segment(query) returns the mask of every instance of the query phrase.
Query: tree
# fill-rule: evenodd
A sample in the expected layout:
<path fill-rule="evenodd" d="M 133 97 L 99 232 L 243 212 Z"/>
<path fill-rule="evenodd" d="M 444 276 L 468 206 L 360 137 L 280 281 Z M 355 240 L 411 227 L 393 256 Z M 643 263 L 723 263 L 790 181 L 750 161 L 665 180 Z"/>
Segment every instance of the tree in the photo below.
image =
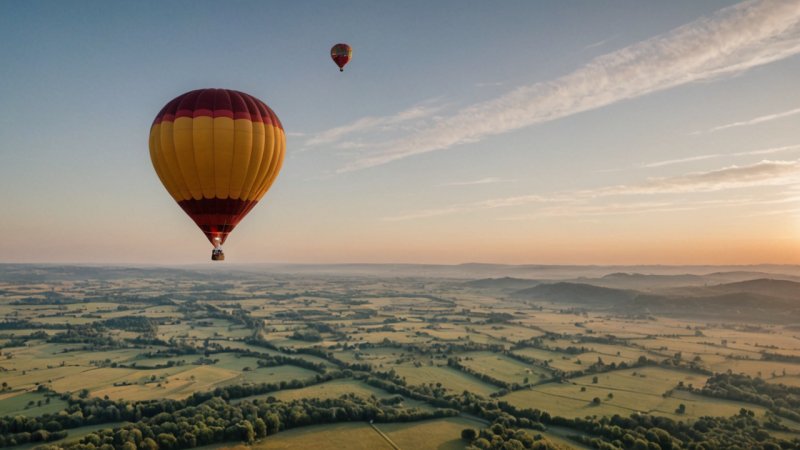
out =
<path fill-rule="evenodd" d="M 254 422 L 254 428 L 256 435 L 257 438 L 263 438 L 267 436 L 267 427 L 265 422 L 261 418 L 257 418 Z"/>
<path fill-rule="evenodd" d="M 157 447 L 165 450 L 169 450 L 173 449 L 177 447 L 177 440 L 173 434 L 167 433 L 162 433 L 157 436 L 158 445 Z"/>
<path fill-rule="evenodd" d="M 251 443 L 255 441 L 256 434 L 254 428 L 252 424 L 249 420 L 244 420 L 241 426 L 241 433 L 242 431 L 241 437 L 243 441 L 247 443 Z"/>
<path fill-rule="evenodd" d="M 486 439 L 481 437 L 473 442 L 472 445 L 477 448 L 483 450 L 489 450 L 492 446 L 492 444 Z"/>
<path fill-rule="evenodd" d="M 268 435 L 274 434 L 280 431 L 281 427 L 281 421 L 279 416 L 275 413 L 271 413 L 266 416 L 265 421 L 267 425 L 267 430 Z"/>
<path fill-rule="evenodd" d="M 144 450 L 159 450 L 159 447 L 157 443 L 153 439 L 148 437 L 144 439 L 139 447 Z"/>
<path fill-rule="evenodd" d="M 462 430 L 461 434 L 461 438 L 466 441 L 471 442 L 476 438 L 477 434 L 475 430 L 471 428 L 467 428 Z"/>

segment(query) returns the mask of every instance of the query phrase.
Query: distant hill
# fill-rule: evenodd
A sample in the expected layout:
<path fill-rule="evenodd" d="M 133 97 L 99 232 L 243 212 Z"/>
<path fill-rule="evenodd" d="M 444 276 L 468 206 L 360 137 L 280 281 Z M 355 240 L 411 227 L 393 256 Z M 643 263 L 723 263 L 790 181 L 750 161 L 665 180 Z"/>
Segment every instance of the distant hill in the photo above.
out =
<path fill-rule="evenodd" d="M 771 278 L 761 278 L 757 279 L 712 285 L 698 286 L 687 286 L 661 290 L 660 294 L 676 297 L 709 297 L 748 293 L 760 296 L 764 296 L 776 299 L 780 299 L 800 302 L 800 283 L 794 281 L 770 279 Z"/>
<path fill-rule="evenodd" d="M 596 310 L 605 310 L 616 313 L 635 314 L 645 313 L 659 315 L 725 320 L 756 320 L 783 323 L 800 321 L 800 283 L 782 280 L 758 279 L 707 287 L 689 287 L 648 292 L 629 289 L 618 289 L 582 283 L 563 282 L 543 284 L 513 292 L 512 297 L 532 301 L 562 303 L 566 306 L 578 306 Z"/>
<path fill-rule="evenodd" d="M 676 287 L 697 285 L 701 286 L 709 282 L 702 275 L 686 274 L 679 274 L 671 275 L 632 273 L 618 272 L 605 275 L 599 279 L 589 280 L 581 280 L 587 283 L 600 286 L 624 289 L 641 289 L 650 290 L 668 287 Z"/>
<path fill-rule="evenodd" d="M 516 291 L 534 286 L 540 283 L 540 282 L 536 280 L 507 277 L 503 277 L 501 278 L 485 278 L 466 282 L 464 285 L 474 288 L 485 289 L 508 290 Z"/>
<path fill-rule="evenodd" d="M 795 281 L 800 283 L 800 276 L 784 273 L 779 273 L 763 271 L 727 271 L 723 272 L 714 272 L 703 275 L 703 278 L 714 284 L 739 282 L 765 278 L 769 279 Z"/>
<path fill-rule="evenodd" d="M 599 306 L 600 305 L 612 305 L 629 301 L 640 295 L 638 291 L 615 289 L 588 284 L 565 282 L 557 282 L 559 283 L 542 284 L 529 288 L 520 290 L 513 293 L 513 297 L 531 299 L 544 299 L 557 302 L 578 303 L 578 304 Z"/>
<path fill-rule="evenodd" d="M 796 301 L 800 304 L 800 282 L 765 278 L 737 282 L 707 287 L 705 290 L 721 294 L 740 293 L 750 293 Z"/>
<path fill-rule="evenodd" d="M 515 265 L 472 263 L 449 265 L 425 264 L 232 264 L 224 263 L 232 270 L 250 273 L 297 273 L 338 274 L 394 277 L 399 276 L 435 278 L 474 279 L 512 277 L 512 278 L 579 282 L 578 277 L 586 277 L 593 280 L 588 284 L 595 284 L 595 280 L 609 274 L 627 272 L 635 274 L 670 275 L 682 276 L 688 274 L 702 276 L 706 274 L 743 272 L 759 273 L 762 275 L 720 280 L 709 280 L 709 284 L 765 277 L 788 279 L 795 276 L 800 282 L 800 266 L 791 265 L 701 266 L 686 265 L 682 266 L 652 265 L 633 266 L 555 265 Z"/>
<path fill-rule="evenodd" d="M 715 272 L 707 274 L 650 274 L 622 272 L 610 273 L 598 278 L 587 278 L 583 277 L 565 281 L 621 289 L 633 289 L 651 292 L 669 288 L 701 287 L 745 281 L 763 278 L 800 282 L 800 277 L 792 275 L 750 271 L 732 271 L 730 272 Z"/>
<path fill-rule="evenodd" d="M 76 265 L 19 264 L 0 264 L 0 281 L 15 282 L 24 282 L 35 283 L 49 281 L 64 281 L 93 279 L 98 280 L 135 279 L 148 278 L 169 278 L 199 280 L 207 279 L 206 275 L 185 269 L 165 267 L 133 267 L 111 266 Z"/>

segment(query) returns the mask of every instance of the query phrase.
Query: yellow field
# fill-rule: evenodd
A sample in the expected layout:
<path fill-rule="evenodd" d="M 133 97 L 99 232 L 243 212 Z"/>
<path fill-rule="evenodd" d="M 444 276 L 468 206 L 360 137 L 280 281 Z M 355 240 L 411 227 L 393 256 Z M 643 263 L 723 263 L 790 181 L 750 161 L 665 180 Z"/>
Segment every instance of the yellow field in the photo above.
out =
<path fill-rule="evenodd" d="M 461 364 L 475 371 L 509 383 L 525 384 L 526 377 L 529 383 L 534 384 L 538 382 L 544 377 L 550 377 L 551 373 L 545 369 L 531 364 L 526 364 L 503 355 L 496 354 L 488 352 L 475 352 L 459 355 L 462 359 Z"/>
<path fill-rule="evenodd" d="M 653 367 L 618 371 L 597 375 L 599 383 L 593 384 L 591 375 L 578 378 L 562 384 L 552 383 L 534 387 L 530 390 L 517 391 L 503 398 L 518 407 L 541 408 L 553 414 L 569 417 L 582 417 L 586 415 L 628 415 L 635 412 L 649 413 L 673 417 L 677 419 L 695 418 L 705 415 L 718 415 L 729 416 L 737 413 L 743 407 L 756 411 L 763 416 L 765 408 L 740 402 L 726 401 L 696 395 L 676 390 L 672 396 L 663 398 L 662 394 L 676 386 L 679 381 L 699 387 L 704 383 L 705 377 L 685 372 Z M 686 413 L 680 416 L 674 412 L 680 404 L 686 405 Z M 592 400 L 596 397 L 601 399 L 601 405 L 593 405 Z M 609 392 L 614 397 L 608 398 Z"/>
<path fill-rule="evenodd" d="M 531 339 L 543 335 L 541 331 L 529 328 L 519 326 L 507 325 L 493 325 L 489 326 L 485 325 L 473 326 L 472 328 L 479 332 L 493 337 L 498 340 L 506 340 L 509 342 L 516 342 Z"/>
<path fill-rule="evenodd" d="M 717 372 L 725 372 L 729 369 L 735 373 L 744 373 L 754 377 L 760 374 L 762 378 L 766 379 L 771 378 L 773 373 L 777 376 L 782 376 L 785 370 L 786 375 L 800 375 L 800 364 L 781 362 L 753 360 L 725 360 L 712 366 L 711 369 Z"/>
<path fill-rule="evenodd" d="M 395 367 L 397 374 L 405 379 L 408 385 L 416 385 L 440 382 L 447 389 L 456 393 L 460 393 L 466 390 L 487 397 L 492 393 L 500 390 L 497 387 L 483 382 L 476 378 L 451 368 L 444 366 L 425 366 L 417 367 L 405 364 Z"/>
<path fill-rule="evenodd" d="M 130 377 L 124 377 L 118 381 L 128 381 L 138 383 L 125 386 L 109 386 L 106 382 L 103 387 L 92 391 L 92 395 L 102 397 L 108 395 L 110 399 L 145 400 L 164 398 L 180 399 L 188 396 L 195 392 L 200 392 L 210 390 L 240 376 L 239 372 L 212 366 L 183 366 L 179 372 L 169 376 L 164 379 L 145 383 L 146 376 L 135 373 Z M 101 370 L 114 370 L 112 369 L 97 369 Z M 150 371 L 135 371 L 139 372 L 152 372 Z M 162 372 L 169 369 L 165 369 L 157 372 Z"/>
<path fill-rule="evenodd" d="M 580 370 L 581 366 L 576 364 L 575 359 L 580 357 L 575 355 L 570 355 L 563 353 L 531 348 L 521 348 L 523 349 L 514 350 L 513 353 L 543 361 L 547 361 L 549 366 L 562 371 L 569 371 Z"/>
<path fill-rule="evenodd" d="M 786 376 L 780 376 L 773 378 L 765 378 L 765 381 L 773 383 L 777 383 L 782 384 L 789 386 L 800 387 L 800 375 L 788 375 Z"/>
<path fill-rule="evenodd" d="M 350 393 L 366 398 L 372 396 L 379 398 L 391 397 L 391 394 L 358 381 L 350 380 L 335 380 L 303 388 L 286 390 L 270 394 L 280 400 L 287 401 L 304 398 L 317 398 L 326 399 L 337 398 Z"/>
<path fill-rule="evenodd" d="M 257 450 L 309 449 L 332 450 L 338 449 L 347 450 L 390 450 L 394 449 L 368 424 L 359 421 L 358 423 L 347 423 L 311 426 L 284 431 L 266 438 L 249 447 L 231 447 L 231 449 L 250 448 Z"/>
<path fill-rule="evenodd" d="M 453 417 L 420 422 L 376 424 L 376 427 L 384 433 L 401 449 L 440 450 L 458 450 L 466 448 L 466 442 L 460 438 L 461 431 L 466 428 L 480 429 L 482 424 L 465 418 Z"/>

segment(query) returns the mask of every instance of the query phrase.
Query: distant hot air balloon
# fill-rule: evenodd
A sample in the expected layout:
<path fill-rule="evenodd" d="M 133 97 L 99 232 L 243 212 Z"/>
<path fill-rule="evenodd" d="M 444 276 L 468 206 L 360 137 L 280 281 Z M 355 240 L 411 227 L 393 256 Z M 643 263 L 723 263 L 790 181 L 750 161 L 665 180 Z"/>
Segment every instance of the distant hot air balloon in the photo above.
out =
<path fill-rule="evenodd" d="M 151 127 L 149 144 L 151 160 L 158 176 L 169 193 L 205 234 L 214 247 L 212 260 L 223 260 L 222 246 L 231 231 L 265 194 L 276 178 L 281 168 L 285 152 L 285 134 L 279 119 L 269 107 L 257 98 L 241 92 L 223 89 L 201 89 L 184 93 L 166 104 L 157 115 Z"/>
<path fill-rule="evenodd" d="M 340 68 L 340 72 L 342 72 L 345 65 L 349 62 L 352 57 L 352 48 L 348 44 L 342 43 L 334 45 L 331 49 L 331 57 L 336 64 Z"/>

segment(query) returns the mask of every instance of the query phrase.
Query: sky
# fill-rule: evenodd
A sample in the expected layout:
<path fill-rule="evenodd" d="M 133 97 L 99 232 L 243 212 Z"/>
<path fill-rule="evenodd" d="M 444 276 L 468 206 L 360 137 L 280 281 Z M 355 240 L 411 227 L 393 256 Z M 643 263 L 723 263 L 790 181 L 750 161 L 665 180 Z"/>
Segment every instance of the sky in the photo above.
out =
<path fill-rule="evenodd" d="M 672 264 L 800 264 L 800 1 L 501 1 L 187 1 L 33 1 L 0 1 L 0 224 L 6 233 L 0 262 L 210 264 L 208 241 L 162 187 L 149 159 L 148 134 L 153 118 L 165 103 L 188 90 L 213 87 L 241 90 L 264 100 L 279 115 L 287 134 L 287 156 L 281 173 L 270 191 L 229 237 L 224 248 L 229 262 L 343 263 Z M 329 48 L 339 41 L 353 46 L 353 59 L 342 74 L 329 58 Z"/>

